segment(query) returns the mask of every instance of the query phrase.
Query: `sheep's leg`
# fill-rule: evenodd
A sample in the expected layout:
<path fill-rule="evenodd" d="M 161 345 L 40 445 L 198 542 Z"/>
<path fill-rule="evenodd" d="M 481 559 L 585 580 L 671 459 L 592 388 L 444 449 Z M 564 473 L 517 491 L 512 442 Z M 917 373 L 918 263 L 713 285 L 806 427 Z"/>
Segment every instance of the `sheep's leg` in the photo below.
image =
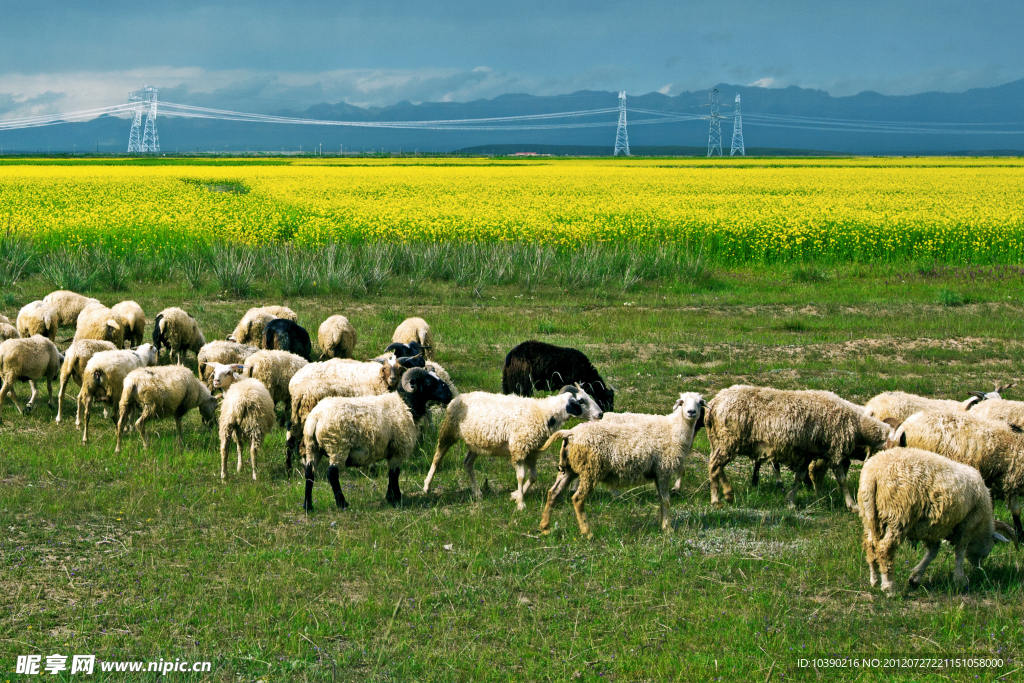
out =
<path fill-rule="evenodd" d="M 336 464 L 332 463 L 328 470 L 328 480 L 332 489 L 337 507 L 342 510 L 346 509 L 348 505 L 341 490 L 339 478 L 339 470 Z M 307 487 L 309 486 L 307 476 Z"/>
<path fill-rule="evenodd" d="M 751 479 L 751 486 L 755 487 L 759 487 L 760 473 L 760 469 L 763 462 L 759 459 L 754 461 L 752 474 Z"/>
<path fill-rule="evenodd" d="M 401 504 L 402 497 L 399 484 L 400 467 L 396 466 L 392 468 L 389 465 L 389 483 L 385 498 L 386 502 L 396 507 Z"/>
<path fill-rule="evenodd" d="M 778 461 L 773 460 L 771 463 L 773 472 L 774 483 L 777 489 L 784 490 L 785 486 L 782 478 L 780 465 Z"/>
<path fill-rule="evenodd" d="M 547 501 L 542 516 L 540 527 L 541 532 L 546 535 L 550 532 L 550 517 L 555 503 L 572 481 L 576 479 L 577 475 L 570 468 L 560 472 L 553 485 L 549 491 Z"/>
<path fill-rule="evenodd" d="M 954 581 L 961 589 L 967 586 L 968 580 L 964 570 L 965 558 L 967 547 L 966 539 L 960 537 L 955 546 L 955 558 Z"/>
<path fill-rule="evenodd" d="M 927 551 L 925 555 L 922 559 L 914 568 L 911 573 L 909 580 L 909 584 L 911 588 L 917 588 L 920 584 L 924 573 L 929 565 L 936 557 L 941 547 L 940 543 L 930 543 L 926 545 Z"/>
<path fill-rule="evenodd" d="M 879 582 L 879 569 L 874 544 L 866 532 L 863 538 L 863 545 L 867 562 L 869 567 L 870 577 L 870 585 L 876 588 Z"/>
<path fill-rule="evenodd" d="M 145 449 L 149 449 L 149 439 L 145 432 L 145 423 L 152 415 L 151 411 L 149 406 L 145 406 L 142 411 L 140 416 L 135 423 L 135 426 L 142 440 Z"/>
<path fill-rule="evenodd" d="M 464 465 L 474 499 L 478 500 L 482 500 L 482 493 L 475 477 L 474 464 L 478 454 L 472 450 L 468 450 L 464 460 Z"/>
<path fill-rule="evenodd" d="M 1021 503 L 1019 498 L 1017 495 L 1007 496 L 1006 503 L 1010 510 L 1013 518 L 1017 543 L 1024 541 L 1024 529 L 1022 529 L 1021 516 Z"/>
<path fill-rule="evenodd" d="M 47 405 L 52 409 L 53 405 L 52 406 L 53 401 L 52 390 L 52 377 L 47 376 L 46 380 L 47 384 L 48 396 L 48 401 Z"/>
<path fill-rule="evenodd" d="M 655 481 L 657 491 L 659 495 L 660 502 L 659 507 L 659 523 L 663 532 L 672 532 L 671 522 L 670 505 L 671 486 L 670 488 L 671 477 L 671 473 L 663 476 L 659 476 Z"/>
<path fill-rule="evenodd" d="M 35 403 L 38 393 L 38 388 L 35 380 L 29 380 L 29 383 L 31 391 L 30 398 L 21 414 L 30 414 L 35 407 Z M 12 399 L 14 398 L 13 391 L 12 393 Z"/>
<path fill-rule="evenodd" d="M 237 456 L 237 462 L 236 473 L 241 473 L 243 458 L 242 439 L 242 435 L 237 428 L 234 432 L 234 439 L 236 444 Z"/>
<path fill-rule="evenodd" d="M 2 406 L 8 392 L 8 382 L 4 381 L 0 385 L 0 423 L 2 423 Z"/>
<path fill-rule="evenodd" d="M 587 519 L 585 511 L 585 499 L 594 486 L 588 478 L 581 477 L 579 486 L 576 492 L 572 497 L 573 505 L 576 513 L 581 535 L 588 538 L 592 538 L 592 534 Z"/>
<path fill-rule="evenodd" d="M 310 461 L 305 464 L 305 489 L 303 507 L 306 512 L 313 512 L 312 496 L 312 492 L 314 480 L 313 463 Z"/>
<path fill-rule="evenodd" d="M 81 389 L 76 397 L 76 429 L 81 429 L 81 422 L 83 401 L 83 397 L 84 389 Z"/>
<path fill-rule="evenodd" d="M 83 412 L 83 435 L 82 440 L 83 444 L 88 442 L 88 437 L 89 425 L 91 414 L 91 405 L 92 401 L 90 396 L 86 394 L 83 387 L 79 397 Z"/>
<path fill-rule="evenodd" d="M 524 496 L 537 481 L 537 466 L 536 457 L 532 460 L 527 462 L 527 466 L 529 470 L 529 476 L 523 489 L 523 494 Z"/>
<path fill-rule="evenodd" d="M 57 415 L 55 421 L 58 425 L 62 421 L 63 405 L 63 398 L 64 400 L 67 385 L 71 377 L 70 374 L 61 378 L 58 391 L 58 400 Z"/>
<path fill-rule="evenodd" d="M 857 512 L 859 508 L 849 489 L 846 471 L 841 462 L 837 464 L 833 464 L 831 468 L 838 484 L 844 495 L 845 503 L 849 511 Z"/>
<path fill-rule="evenodd" d="M 892 527 L 887 527 L 885 532 L 881 539 L 877 539 L 874 546 L 875 550 L 874 556 L 879 569 L 882 590 L 891 597 L 897 593 L 891 577 L 894 558 L 902 538 L 893 532 Z"/>
<path fill-rule="evenodd" d="M 184 446 L 182 424 L 182 417 L 175 414 L 176 431 L 177 435 L 177 439 L 176 439 L 178 447 L 183 450 Z"/>
<path fill-rule="evenodd" d="M 802 465 L 795 468 L 795 479 L 794 484 L 787 495 L 786 500 L 788 506 L 795 508 L 796 506 L 796 496 L 801 487 L 805 484 L 807 477 L 807 467 Z"/>
<path fill-rule="evenodd" d="M 730 459 L 720 454 L 719 449 L 714 449 L 709 459 L 709 475 L 712 505 L 721 506 L 721 499 L 723 498 L 728 502 L 732 503 L 734 499 L 732 488 L 725 471 L 725 468 Z"/>
<path fill-rule="evenodd" d="M 24 414 L 25 412 L 19 404 L 14 388 L 14 383 L 13 380 L 5 383 L 2 389 L 0 389 L 0 397 L 4 396 L 9 396 L 11 400 L 20 414 Z M 2 407 L 3 400 L 0 398 L 0 407 Z"/>
<path fill-rule="evenodd" d="M 221 477 L 222 481 L 226 480 L 226 472 L 227 450 L 230 437 L 224 434 L 221 434 L 220 445 Z"/>
<path fill-rule="evenodd" d="M 256 457 L 260 444 L 258 435 L 253 435 L 251 442 L 250 451 L 253 481 L 257 481 L 256 468 Z"/>
<path fill-rule="evenodd" d="M 515 464 L 517 483 L 518 490 L 509 495 L 511 499 L 517 501 L 517 511 L 525 510 L 525 505 L 524 498 L 525 490 L 524 486 L 526 479 L 526 465 L 520 462 Z"/>
<path fill-rule="evenodd" d="M 438 438 L 438 443 L 430 469 L 424 481 L 423 492 L 428 494 L 433 479 L 440 464 L 450 448 L 455 444 L 459 437 L 453 432 L 455 431 L 448 428 L 448 422 L 447 418 L 442 423 Z M 474 495 L 476 495 L 475 479 L 471 472 L 471 461 L 468 466 L 470 469 L 470 480 L 473 485 L 474 491 Z M 467 461 L 471 456 L 469 450 L 466 457 Z"/>

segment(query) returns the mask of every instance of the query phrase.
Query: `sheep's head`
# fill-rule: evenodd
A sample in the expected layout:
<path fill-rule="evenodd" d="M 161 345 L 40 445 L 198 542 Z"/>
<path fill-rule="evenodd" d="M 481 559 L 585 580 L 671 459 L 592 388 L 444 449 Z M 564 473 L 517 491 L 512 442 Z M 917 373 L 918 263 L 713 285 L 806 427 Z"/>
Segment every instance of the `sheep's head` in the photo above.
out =
<path fill-rule="evenodd" d="M 396 390 L 405 371 L 405 368 L 399 364 L 395 356 L 391 356 L 377 361 L 382 364 L 381 373 L 381 377 L 384 382 L 390 391 Z"/>
<path fill-rule="evenodd" d="M 395 342 L 387 346 L 384 352 L 385 354 L 392 353 L 399 357 L 406 357 L 425 356 L 424 350 L 431 347 L 425 347 L 418 342 L 414 341 L 407 344 Z"/>
<path fill-rule="evenodd" d="M 212 370 L 212 385 L 213 389 L 227 389 L 235 381 L 241 380 L 244 366 L 240 364 L 207 363 L 207 367 Z"/>
<path fill-rule="evenodd" d="M 980 564 L 991 552 L 997 542 L 1009 543 L 1011 538 L 1017 539 L 1012 527 L 1000 520 L 994 520 L 994 530 L 991 534 L 983 532 L 969 542 L 966 554 L 967 559 L 971 566 L 980 568 Z M 999 532 L 1004 531 L 1010 538 Z"/>
<path fill-rule="evenodd" d="M 413 368 L 405 372 L 401 380 L 401 391 L 406 394 L 415 394 L 425 401 L 433 401 L 446 405 L 451 402 L 453 396 L 448 385 L 435 374 L 420 368 Z"/>
<path fill-rule="evenodd" d="M 215 426 L 217 421 L 216 416 L 216 411 L 218 404 L 218 400 L 208 393 L 205 398 L 201 401 L 198 407 L 203 423 L 207 427 L 211 427 Z"/>
<path fill-rule="evenodd" d="M 147 367 L 157 365 L 157 352 L 155 347 L 149 343 L 141 345 L 133 350 L 139 357 L 142 361 L 143 366 Z"/>
<path fill-rule="evenodd" d="M 578 416 L 590 420 L 600 420 L 603 416 L 604 412 L 594 399 L 581 388 L 579 384 L 563 386 L 559 391 L 559 395 L 564 394 L 569 394 L 566 405 L 566 412 L 570 415 Z"/>
<path fill-rule="evenodd" d="M 688 392 L 686 393 L 680 393 L 679 398 L 675 403 L 673 407 L 673 413 L 677 410 L 682 410 L 684 416 L 688 419 L 695 419 L 700 422 L 707 404 L 700 393 L 694 392 Z"/>

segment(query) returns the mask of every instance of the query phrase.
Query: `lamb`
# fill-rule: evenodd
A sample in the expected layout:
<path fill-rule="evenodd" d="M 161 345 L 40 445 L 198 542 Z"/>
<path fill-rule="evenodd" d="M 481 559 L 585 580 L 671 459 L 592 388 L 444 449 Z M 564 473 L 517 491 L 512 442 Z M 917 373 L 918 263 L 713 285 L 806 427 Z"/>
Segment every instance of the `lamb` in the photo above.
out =
<path fill-rule="evenodd" d="M 362 362 L 340 359 L 308 364 L 297 372 L 289 382 L 288 389 L 291 399 L 290 419 L 287 426 L 286 447 L 286 467 L 290 472 L 292 454 L 300 451 L 301 435 L 294 432 L 304 424 L 310 412 L 322 399 L 330 397 L 348 397 L 382 395 L 396 389 L 405 370 L 392 355 L 386 362 Z"/>
<path fill-rule="evenodd" d="M 291 396 L 289 392 L 289 385 L 293 377 L 303 368 L 309 364 L 307 360 L 293 353 L 287 351 L 271 350 L 263 350 L 256 353 L 245 360 L 242 372 L 243 376 L 258 379 L 266 386 L 275 405 L 280 402 L 284 403 L 284 415 L 288 414 L 291 404 Z"/>
<path fill-rule="evenodd" d="M 926 411 L 913 415 L 902 424 L 893 437 L 893 444 L 928 450 L 953 460 L 973 467 L 978 470 L 995 498 L 1004 499 L 1013 516 L 1016 538 L 1018 542 L 1024 537 L 1021 521 L 1021 497 L 1024 493 L 1024 436 L 1007 423 L 976 416 L 973 410 L 967 413 L 950 411 Z"/>
<path fill-rule="evenodd" d="M 705 418 L 711 449 L 709 468 L 712 504 L 721 505 L 719 491 L 728 503 L 733 501 L 732 488 L 725 473 L 726 464 L 744 453 L 752 459 L 763 458 L 789 465 L 796 474 L 794 486 L 787 496 L 787 503 L 794 507 L 796 494 L 807 475 L 808 466 L 816 459 L 826 460 L 843 492 L 847 507 L 855 511 L 856 505 L 847 485 L 846 472 L 850 459 L 862 457 L 882 448 L 893 431 L 889 425 L 866 415 L 862 408 L 825 391 L 785 391 L 762 387 L 735 385 L 722 391 L 709 403 Z"/>
<path fill-rule="evenodd" d="M 139 346 L 143 343 L 146 320 L 144 310 L 137 302 L 129 300 L 120 302 L 111 307 L 111 311 L 120 316 L 124 323 L 124 338 L 130 347 Z"/>
<path fill-rule="evenodd" d="M 125 321 L 121 316 L 99 303 L 94 303 L 86 306 L 79 315 L 74 337 L 74 341 L 90 339 L 110 341 L 119 349 L 124 347 Z"/>
<path fill-rule="evenodd" d="M 63 400 L 68 382 L 72 379 L 81 387 L 84 383 L 85 369 L 90 359 L 98 352 L 117 350 L 116 346 L 111 342 L 103 340 L 84 339 L 72 343 L 65 353 L 65 357 L 60 370 L 60 380 L 58 396 L 58 409 L 56 420 L 58 424 L 62 421 Z M 77 408 L 76 413 L 76 427 L 80 427 L 81 419 L 82 398 L 80 394 L 76 399 Z"/>
<path fill-rule="evenodd" d="M 22 338 L 27 338 L 36 335 L 40 335 L 56 343 L 56 338 L 59 318 L 56 310 L 50 305 L 42 301 L 35 301 L 24 306 L 19 312 L 17 319 L 17 330 Z"/>
<path fill-rule="evenodd" d="M 161 366 L 135 369 L 125 377 L 119 405 L 119 416 L 117 426 L 117 442 L 115 453 L 120 452 L 121 436 L 129 414 L 136 408 L 141 408 L 141 416 L 134 422 L 143 442 L 144 448 L 148 449 L 149 443 L 144 426 L 149 419 L 173 416 L 176 424 L 178 446 L 183 447 L 182 419 L 189 410 L 198 408 L 205 426 L 212 427 L 216 422 L 217 401 L 206 386 L 186 367 L 180 365 Z"/>
<path fill-rule="evenodd" d="M 10 339 L 0 343 L 0 378 L 2 382 L 0 389 L 0 422 L 2 422 L 2 409 L 6 396 L 10 395 L 11 399 L 19 413 L 26 414 L 34 408 L 38 392 L 36 380 L 46 378 L 48 393 L 48 404 L 52 409 L 52 381 L 57 378 L 63 358 L 53 341 L 38 334 L 28 338 Z M 14 381 L 28 381 L 31 389 L 31 396 L 24 409 L 19 405 L 14 388 Z"/>
<path fill-rule="evenodd" d="M 302 327 L 293 321 L 283 318 L 278 318 L 268 323 L 263 329 L 263 348 L 269 350 L 277 350 L 288 351 L 301 357 L 308 362 L 311 357 L 312 347 L 308 332 Z"/>
<path fill-rule="evenodd" d="M 664 532 L 671 531 L 669 515 L 671 484 L 681 471 L 691 449 L 696 425 L 706 404 L 699 393 L 680 394 L 671 414 L 660 419 L 629 422 L 600 421 L 583 423 L 570 430 L 560 430 L 551 436 L 540 450 L 546 450 L 555 440 L 564 439 L 560 452 L 559 474 L 550 490 L 539 528 L 545 534 L 550 533 L 550 517 L 555 502 L 573 480 L 579 477 L 580 483 L 572 498 L 581 534 L 586 537 L 592 537 L 584 506 L 587 495 L 601 482 L 617 488 L 653 479 L 660 498 L 659 523 Z"/>
<path fill-rule="evenodd" d="M 553 390 L 557 385 L 578 384 L 594 399 L 603 410 L 609 412 L 614 410 L 614 388 L 606 384 L 585 354 L 573 348 L 558 346 L 533 340 L 516 345 L 506 356 L 502 376 L 502 393 L 531 396 L 534 389 Z"/>
<path fill-rule="evenodd" d="M 171 307 L 164 310 L 156 316 L 153 334 L 153 344 L 159 357 L 161 347 L 166 347 L 168 351 L 177 353 L 177 363 L 182 365 L 182 358 L 189 350 L 197 354 L 206 343 L 205 339 L 195 319 L 181 308 Z"/>
<path fill-rule="evenodd" d="M 352 358 L 357 340 L 357 333 L 346 317 L 341 315 L 334 315 L 325 320 L 318 329 L 318 341 L 321 351 L 320 360 L 331 358 Z"/>
<path fill-rule="evenodd" d="M 233 332 L 227 337 L 227 341 L 263 348 L 263 333 L 265 326 L 278 317 L 261 308 L 253 308 L 248 311 L 239 322 Z"/>
<path fill-rule="evenodd" d="M 428 402 L 450 403 L 452 397 L 447 385 L 436 376 L 423 369 L 413 369 L 404 373 L 397 392 L 365 397 L 336 397 L 324 399 L 311 411 L 303 426 L 303 442 L 306 453 L 304 509 L 313 511 L 312 492 L 314 472 L 320 469 L 323 456 L 327 455 L 329 464 L 327 474 L 337 506 L 341 509 L 348 507 L 339 484 L 339 466 L 358 467 L 387 459 L 389 471 L 389 483 L 385 500 L 394 505 L 400 504 L 402 496 L 399 486 L 400 466 L 411 456 L 419 438 L 419 425 L 426 414 Z"/>
<path fill-rule="evenodd" d="M 71 291 L 62 290 L 52 292 L 42 299 L 56 311 L 58 327 L 75 327 L 80 313 L 87 305 L 100 303 L 97 299 L 88 297 Z"/>
<path fill-rule="evenodd" d="M 213 387 L 213 373 L 212 364 L 240 364 L 260 349 L 256 347 L 225 340 L 215 340 L 204 345 L 197 355 L 198 370 L 201 378 L 212 391 Z"/>
<path fill-rule="evenodd" d="M 156 348 L 148 343 L 134 350 L 101 351 L 95 354 L 88 362 L 83 373 L 83 382 L 79 397 L 83 419 L 83 443 L 88 443 L 92 401 L 101 402 L 110 406 L 113 420 L 117 421 L 117 411 L 123 391 L 124 380 L 129 373 L 139 368 L 155 365 L 157 361 Z"/>
<path fill-rule="evenodd" d="M 8 339 L 12 339 L 21 338 L 16 327 L 6 322 L 0 321 L 0 342 L 6 341 Z"/>
<path fill-rule="evenodd" d="M 468 450 L 464 463 L 474 497 L 479 500 L 482 494 L 476 480 L 473 467 L 476 458 L 482 453 L 509 458 L 516 471 L 518 487 L 510 496 L 520 511 L 525 509 L 524 496 L 536 481 L 536 461 L 546 441 L 571 416 L 581 416 L 591 420 L 599 420 L 603 414 L 600 408 L 586 392 L 577 386 L 565 386 L 555 395 L 544 398 L 528 398 L 479 392 L 461 394 L 450 403 L 439 431 L 437 449 L 423 487 L 424 493 L 428 493 L 433 478 L 446 453 L 459 440 L 464 441 Z M 529 468 L 529 479 L 525 476 Z"/>
<path fill-rule="evenodd" d="M 899 391 L 881 393 L 869 400 L 864 406 L 868 415 L 889 424 L 893 427 L 897 427 L 909 417 L 915 413 L 928 410 L 958 410 L 965 411 L 970 410 L 977 404 L 984 399 L 985 394 L 976 394 L 963 401 L 927 398 Z"/>
<path fill-rule="evenodd" d="M 274 428 L 274 403 L 268 390 L 258 379 L 241 379 L 232 383 L 225 392 L 221 407 L 219 426 L 221 465 L 221 480 L 225 480 L 228 443 L 233 437 L 236 443 L 238 458 L 236 471 L 240 472 L 242 467 L 242 440 L 249 441 L 253 480 L 256 481 L 256 454 L 261 447 L 265 436 Z"/>
<path fill-rule="evenodd" d="M 430 326 L 424 319 L 417 317 L 413 317 L 405 320 L 399 324 L 394 333 L 392 338 L 392 342 L 407 344 L 413 342 L 420 344 L 424 350 L 426 359 L 432 358 L 433 349 L 433 340 Z"/>
<path fill-rule="evenodd" d="M 882 588 L 890 597 L 896 593 L 892 578 L 892 566 L 896 551 L 904 540 L 923 541 L 928 551 L 912 572 L 908 584 L 913 589 L 920 585 L 925 570 L 938 553 L 943 539 L 954 546 L 956 560 L 954 579 L 960 587 L 968 583 L 963 569 L 965 555 L 971 566 L 980 567 L 980 562 L 989 555 L 996 542 L 1009 542 L 996 528 L 1009 532 L 1009 526 L 1000 521 L 994 521 L 990 496 L 981 475 L 973 468 L 927 451 L 914 448 L 892 448 L 869 459 L 862 469 L 859 487 L 860 513 L 863 526 L 863 543 L 873 588 L 878 585 L 880 574 Z"/>

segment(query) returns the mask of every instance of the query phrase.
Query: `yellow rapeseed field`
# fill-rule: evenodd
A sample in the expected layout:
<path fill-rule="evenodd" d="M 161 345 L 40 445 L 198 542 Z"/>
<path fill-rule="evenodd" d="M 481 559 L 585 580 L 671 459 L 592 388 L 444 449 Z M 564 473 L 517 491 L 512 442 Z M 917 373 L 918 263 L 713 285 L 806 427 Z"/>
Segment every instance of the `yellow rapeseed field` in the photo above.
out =
<path fill-rule="evenodd" d="M 935 258 L 948 262 L 1018 262 L 1024 246 L 1024 159 L 901 159 L 529 160 L 303 160 L 287 163 L 186 164 L 160 165 L 127 160 L 119 165 L 86 163 L 0 165 L 0 224 L 44 247 L 103 244 L 114 250 L 159 250 L 215 240 L 258 244 L 286 240 L 308 245 L 337 240 L 517 240 L 572 245 L 588 242 L 686 242 L 720 263 L 744 263 L 798 259 L 841 261 L 886 258 Z"/>

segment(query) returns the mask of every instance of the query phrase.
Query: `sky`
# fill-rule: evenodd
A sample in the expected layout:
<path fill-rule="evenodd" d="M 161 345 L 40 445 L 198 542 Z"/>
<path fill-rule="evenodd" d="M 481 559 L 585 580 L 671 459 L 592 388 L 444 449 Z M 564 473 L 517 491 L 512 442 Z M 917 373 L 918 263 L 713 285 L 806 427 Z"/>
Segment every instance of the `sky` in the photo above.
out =
<path fill-rule="evenodd" d="M 0 0 L 0 119 L 79 110 L 124 103 L 128 92 L 146 84 L 160 87 L 160 100 L 258 113 L 299 110 L 324 102 L 384 107 L 402 101 L 467 101 L 510 93 L 554 95 L 585 89 L 669 94 L 709 88 L 717 83 L 822 89 L 837 97 L 869 90 L 891 95 L 988 87 L 1024 78 L 1024 3 L 987 0 L 897 0 L 832 2 L 819 0 L 725 0 L 709 3 L 680 0 L 587 1 L 521 0 L 517 2 L 369 0 L 362 2 L 173 1 L 136 3 Z"/>

